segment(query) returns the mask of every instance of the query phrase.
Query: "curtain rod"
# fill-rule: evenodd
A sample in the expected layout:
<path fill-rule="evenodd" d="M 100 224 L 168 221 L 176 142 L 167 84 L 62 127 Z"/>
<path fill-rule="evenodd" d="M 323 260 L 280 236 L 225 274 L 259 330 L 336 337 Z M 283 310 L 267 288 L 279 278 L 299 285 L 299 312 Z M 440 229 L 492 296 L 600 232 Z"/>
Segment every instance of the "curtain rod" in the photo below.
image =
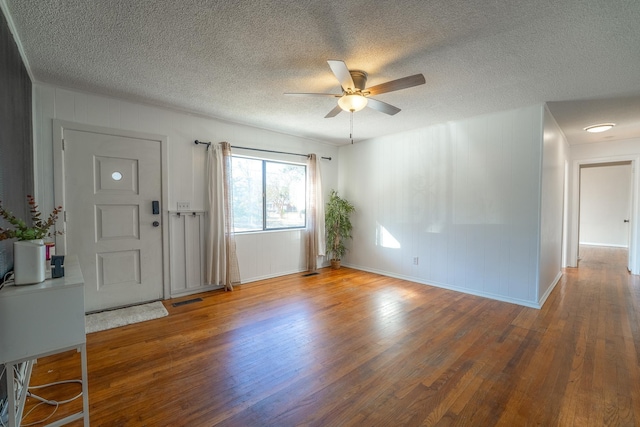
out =
<path fill-rule="evenodd" d="M 256 151 L 273 153 L 298 156 L 308 157 L 308 154 L 304 154 L 287 152 L 271 150 L 262 149 L 245 147 L 237 146 L 230 146 L 233 148 L 248 150 Z M 202 144 L 207 145 L 207 150 L 211 146 L 212 142 L 206 142 L 195 140 L 195 144 Z M 333 159 L 330 157 L 320 157 L 323 159 L 331 161 Z"/>

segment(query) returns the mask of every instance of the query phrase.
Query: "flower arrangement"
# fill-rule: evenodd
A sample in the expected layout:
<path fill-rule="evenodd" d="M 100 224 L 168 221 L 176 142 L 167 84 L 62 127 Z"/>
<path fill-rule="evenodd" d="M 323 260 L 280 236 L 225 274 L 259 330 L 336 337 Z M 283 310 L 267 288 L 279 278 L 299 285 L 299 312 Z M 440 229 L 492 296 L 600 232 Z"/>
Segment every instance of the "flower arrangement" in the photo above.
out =
<path fill-rule="evenodd" d="M 42 215 L 37 204 L 33 196 L 27 195 L 28 204 L 30 208 L 32 226 L 28 226 L 26 222 L 5 209 L 0 200 L 0 216 L 13 226 L 12 228 L 6 228 L 0 227 L 0 241 L 5 239 L 16 238 L 21 241 L 42 239 L 46 237 L 51 237 L 63 234 L 63 231 L 49 232 L 50 228 L 56 223 L 58 216 L 62 211 L 62 206 L 56 207 L 46 220 L 42 219 Z"/>

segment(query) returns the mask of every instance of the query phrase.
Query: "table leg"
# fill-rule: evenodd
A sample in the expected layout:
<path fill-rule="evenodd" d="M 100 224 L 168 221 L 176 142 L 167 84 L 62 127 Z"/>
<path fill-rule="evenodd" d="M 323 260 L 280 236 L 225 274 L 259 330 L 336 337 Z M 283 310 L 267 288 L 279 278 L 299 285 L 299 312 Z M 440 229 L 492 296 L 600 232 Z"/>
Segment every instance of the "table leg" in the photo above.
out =
<path fill-rule="evenodd" d="M 84 427 L 89 427 L 89 411 L 88 388 L 87 360 L 86 353 L 86 344 L 83 344 L 80 349 L 81 355 L 82 386 L 83 398 Z"/>

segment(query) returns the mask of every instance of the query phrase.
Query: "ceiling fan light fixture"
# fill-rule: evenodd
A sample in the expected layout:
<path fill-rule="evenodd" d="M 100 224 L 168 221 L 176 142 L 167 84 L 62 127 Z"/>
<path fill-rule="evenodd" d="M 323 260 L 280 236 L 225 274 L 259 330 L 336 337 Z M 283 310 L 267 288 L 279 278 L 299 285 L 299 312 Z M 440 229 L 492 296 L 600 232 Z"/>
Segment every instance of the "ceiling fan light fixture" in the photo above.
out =
<path fill-rule="evenodd" d="M 368 101 L 366 97 L 360 94 L 345 94 L 338 100 L 338 104 L 344 111 L 351 112 L 356 112 L 361 110 L 366 107 Z"/>
<path fill-rule="evenodd" d="M 608 130 L 609 130 L 615 126 L 615 123 L 600 123 L 602 124 L 597 124 L 588 126 L 583 129 L 586 131 L 592 133 L 597 133 L 604 132 Z"/>

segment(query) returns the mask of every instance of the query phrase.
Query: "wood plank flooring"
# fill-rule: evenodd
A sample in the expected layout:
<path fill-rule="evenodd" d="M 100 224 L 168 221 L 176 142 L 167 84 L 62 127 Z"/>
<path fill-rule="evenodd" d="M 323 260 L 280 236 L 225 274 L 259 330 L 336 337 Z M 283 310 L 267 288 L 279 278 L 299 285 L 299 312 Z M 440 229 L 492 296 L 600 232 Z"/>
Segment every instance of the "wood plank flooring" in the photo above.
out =
<path fill-rule="evenodd" d="M 626 273 L 626 250 L 582 247 L 580 268 L 568 269 L 541 311 L 345 268 L 339 270 L 321 269 L 319 275 L 307 277 L 298 274 L 244 285 L 229 293 L 219 291 L 198 295 L 203 301 L 176 307 L 165 301 L 169 317 L 87 335 L 91 426 L 493 426 L 640 426 L 640 277 Z M 79 377 L 78 356 L 73 352 L 38 360 L 31 383 L 38 384 Z M 61 399 L 74 396 L 78 387 L 70 384 L 41 391 L 46 397 Z M 44 404 L 27 417 L 24 422 L 39 420 L 52 410 Z M 80 407 L 79 401 L 59 407 L 56 418 Z"/>

